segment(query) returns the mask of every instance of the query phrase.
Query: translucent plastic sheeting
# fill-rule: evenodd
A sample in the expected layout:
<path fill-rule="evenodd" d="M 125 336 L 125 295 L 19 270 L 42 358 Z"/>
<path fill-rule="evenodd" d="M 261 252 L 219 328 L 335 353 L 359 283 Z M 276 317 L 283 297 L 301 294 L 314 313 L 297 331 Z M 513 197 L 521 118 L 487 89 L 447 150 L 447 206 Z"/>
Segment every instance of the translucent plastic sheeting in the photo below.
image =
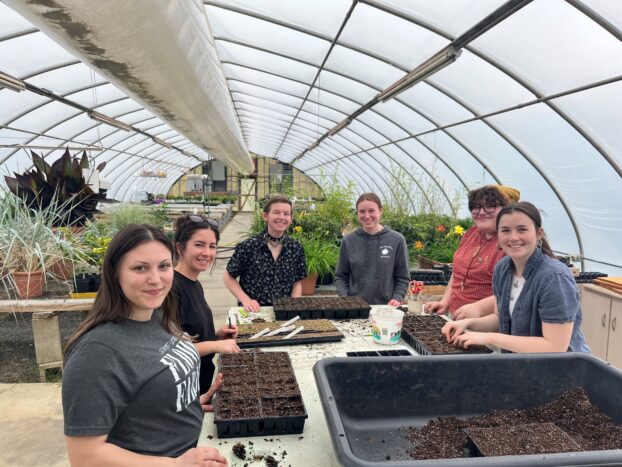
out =
<path fill-rule="evenodd" d="M 562 91 L 618 75 L 622 61 L 622 43 L 578 10 L 563 0 L 545 0 L 531 3 L 473 42 L 474 46 L 502 63 L 519 76 L 523 77 L 543 94 L 549 94 Z"/>

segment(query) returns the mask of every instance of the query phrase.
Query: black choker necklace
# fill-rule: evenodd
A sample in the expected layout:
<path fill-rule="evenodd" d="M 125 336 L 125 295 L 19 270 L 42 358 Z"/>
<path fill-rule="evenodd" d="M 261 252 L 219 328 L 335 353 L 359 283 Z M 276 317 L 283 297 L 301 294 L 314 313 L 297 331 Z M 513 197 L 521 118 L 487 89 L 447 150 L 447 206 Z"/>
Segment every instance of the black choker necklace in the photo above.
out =
<path fill-rule="evenodd" d="M 285 236 L 286 235 L 282 235 L 282 236 L 277 238 L 277 237 L 272 236 L 269 232 L 266 231 L 264 237 L 270 242 L 276 243 L 277 244 L 281 244 L 284 242 Z"/>

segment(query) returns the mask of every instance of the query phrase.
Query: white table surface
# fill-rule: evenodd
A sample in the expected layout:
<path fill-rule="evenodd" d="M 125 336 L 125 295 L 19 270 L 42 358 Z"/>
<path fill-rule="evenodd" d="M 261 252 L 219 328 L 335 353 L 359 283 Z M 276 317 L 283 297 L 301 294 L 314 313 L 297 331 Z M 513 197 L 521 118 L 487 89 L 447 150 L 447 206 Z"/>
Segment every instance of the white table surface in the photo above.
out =
<path fill-rule="evenodd" d="M 346 357 L 346 352 L 353 351 L 408 349 L 416 355 L 412 349 L 402 341 L 397 345 L 381 345 L 372 341 L 370 321 L 365 319 L 344 322 L 332 321 L 345 337 L 340 342 L 332 343 L 270 347 L 262 348 L 262 351 L 285 351 L 289 353 L 308 416 L 302 434 L 218 439 L 212 413 L 205 414 L 198 445 L 216 446 L 227 459 L 230 466 L 265 466 L 265 460 L 253 461 L 252 456 L 257 455 L 265 456 L 271 455 L 279 462 L 279 466 L 306 467 L 329 467 L 342 465 L 337 461 L 332 444 L 312 371 L 313 366 L 318 360 L 329 357 Z M 274 321 L 274 315 L 271 307 L 263 307 L 260 311 L 247 318 L 241 318 L 240 322 L 250 322 L 251 318 L 260 317 L 268 321 Z M 243 461 L 233 454 L 232 446 L 238 442 L 245 444 L 247 454 Z M 233 317 L 239 310 L 238 306 L 228 310 Z M 297 323 L 304 324 L 304 320 Z"/>

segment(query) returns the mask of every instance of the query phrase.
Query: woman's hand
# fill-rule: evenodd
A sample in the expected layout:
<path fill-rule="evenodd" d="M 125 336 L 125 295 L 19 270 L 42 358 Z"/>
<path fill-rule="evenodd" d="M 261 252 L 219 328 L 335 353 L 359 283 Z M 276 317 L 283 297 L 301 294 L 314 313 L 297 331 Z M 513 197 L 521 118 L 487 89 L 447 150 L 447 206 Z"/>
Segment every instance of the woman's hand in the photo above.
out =
<path fill-rule="evenodd" d="M 402 302 L 399 301 L 394 299 L 391 299 L 388 303 L 388 305 L 394 307 L 398 307 L 402 305 Z"/>
<path fill-rule="evenodd" d="M 204 412 L 213 412 L 213 406 L 211 403 L 212 398 L 215 393 L 221 386 L 223 382 L 223 374 L 219 373 L 216 377 L 215 381 L 210 387 L 207 392 L 200 396 L 199 400 L 201 407 Z"/>
<path fill-rule="evenodd" d="M 234 339 L 222 339 L 224 340 L 219 340 L 215 342 L 217 345 L 217 353 L 239 353 L 240 349 Z"/>
<path fill-rule="evenodd" d="M 467 348 L 471 346 L 483 346 L 490 345 L 490 336 L 494 333 L 482 332 L 467 331 L 462 334 L 458 336 L 454 339 L 453 344 L 458 347 L 462 347 Z"/>
<path fill-rule="evenodd" d="M 459 308 L 451 315 L 454 320 L 462 320 L 468 318 L 478 318 L 484 316 L 489 313 L 484 314 L 481 308 L 472 304 L 466 304 Z"/>
<path fill-rule="evenodd" d="M 260 311 L 260 305 L 257 301 L 250 298 L 246 298 L 246 299 L 241 300 L 242 305 L 245 311 L 250 312 L 256 312 Z"/>
<path fill-rule="evenodd" d="M 448 304 L 442 301 L 437 301 L 439 302 L 429 302 L 425 304 L 425 307 L 426 313 L 431 314 L 443 314 L 447 313 L 448 309 Z"/>
<path fill-rule="evenodd" d="M 455 343 L 456 338 L 460 335 L 463 334 L 467 326 L 466 319 L 461 321 L 454 321 L 446 323 L 441 330 L 442 333 L 446 338 L 449 343 Z"/>
<path fill-rule="evenodd" d="M 202 446 L 190 449 L 176 459 L 177 463 L 180 467 L 192 467 L 196 466 L 205 467 L 219 467 L 226 466 L 227 464 L 226 458 L 221 455 L 216 448 Z"/>
<path fill-rule="evenodd" d="M 217 340 L 218 339 L 232 339 L 237 337 L 238 333 L 238 327 L 233 325 L 230 327 L 226 326 L 219 329 L 216 333 Z"/>

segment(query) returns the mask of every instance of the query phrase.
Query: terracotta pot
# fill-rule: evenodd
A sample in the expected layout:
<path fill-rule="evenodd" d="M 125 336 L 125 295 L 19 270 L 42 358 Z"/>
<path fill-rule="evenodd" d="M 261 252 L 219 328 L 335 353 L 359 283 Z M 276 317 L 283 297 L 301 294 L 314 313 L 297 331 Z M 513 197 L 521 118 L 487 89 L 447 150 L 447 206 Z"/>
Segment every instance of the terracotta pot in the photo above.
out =
<path fill-rule="evenodd" d="M 312 274 L 302 279 L 301 283 L 302 287 L 302 295 L 314 295 L 315 293 L 315 287 L 318 276 L 318 274 Z"/>
<path fill-rule="evenodd" d="M 27 299 L 39 297 L 43 294 L 45 279 L 45 275 L 43 270 L 36 270 L 38 271 L 26 272 L 19 272 L 13 271 L 12 274 L 18 296 L 23 299 Z"/>
<path fill-rule="evenodd" d="M 51 270 L 55 277 L 62 281 L 69 280 L 73 278 L 73 264 L 71 261 L 59 260 L 52 265 Z"/>

